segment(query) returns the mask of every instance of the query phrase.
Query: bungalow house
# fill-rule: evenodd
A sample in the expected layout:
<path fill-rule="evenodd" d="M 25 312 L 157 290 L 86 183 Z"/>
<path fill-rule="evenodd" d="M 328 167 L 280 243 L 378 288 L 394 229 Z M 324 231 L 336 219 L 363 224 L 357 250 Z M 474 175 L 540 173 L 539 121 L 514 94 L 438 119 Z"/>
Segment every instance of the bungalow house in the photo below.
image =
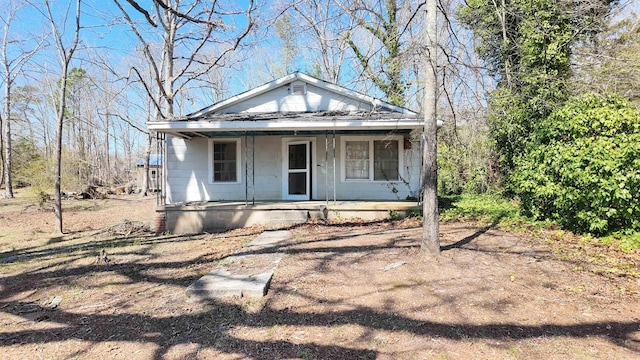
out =
<path fill-rule="evenodd" d="M 353 216 L 375 213 L 386 216 L 417 206 L 416 199 L 420 196 L 422 156 L 421 144 L 423 120 L 420 114 L 302 73 L 296 72 L 217 103 L 173 121 L 146 123 L 149 129 L 156 132 L 164 155 L 163 188 L 160 196 L 158 213 L 165 218 L 168 231 L 180 233 L 225 229 L 260 223 L 280 224 L 305 220 L 310 217 Z"/>

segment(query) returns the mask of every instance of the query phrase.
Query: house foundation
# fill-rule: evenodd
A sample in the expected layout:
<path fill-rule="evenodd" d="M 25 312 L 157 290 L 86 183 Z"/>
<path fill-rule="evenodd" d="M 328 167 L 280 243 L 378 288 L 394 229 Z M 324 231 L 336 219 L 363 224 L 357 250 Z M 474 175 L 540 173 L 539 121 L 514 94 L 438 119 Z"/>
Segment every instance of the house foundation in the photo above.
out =
<path fill-rule="evenodd" d="M 259 202 L 249 205 L 242 202 L 208 202 L 167 205 L 160 207 L 156 210 L 159 217 L 164 217 L 166 230 L 174 234 L 191 234 L 207 232 L 218 232 L 238 228 L 259 225 L 274 229 L 286 227 L 304 223 L 310 219 L 339 220 L 352 220 L 356 219 L 372 221 L 394 218 L 401 218 L 421 210 L 415 201 L 381 201 L 340 201 L 334 202 L 310 201 L 302 202 Z"/>

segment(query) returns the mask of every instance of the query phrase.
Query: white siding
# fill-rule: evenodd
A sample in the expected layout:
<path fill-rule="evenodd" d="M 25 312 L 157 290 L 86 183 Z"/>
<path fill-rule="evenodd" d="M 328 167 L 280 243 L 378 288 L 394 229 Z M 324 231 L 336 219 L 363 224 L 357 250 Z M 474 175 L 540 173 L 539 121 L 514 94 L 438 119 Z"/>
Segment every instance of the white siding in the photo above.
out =
<path fill-rule="evenodd" d="M 246 181 L 244 158 L 253 154 L 245 154 L 245 138 L 241 138 L 242 159 L 241 164 L 241 182 L 236 184 L 213 184 L 209 178 L 209 153 L 208 139 L 196 138 L 188 140 L 167 136 L 167 163 L 168 175 L 166 193 L 168 203 L 208 201 L 244 201 Z M 405 200 L 408 196 L 417 197 L 419 193 L 421 158 L 419 142 L 412 142 L 412 149 L 403 150 L 403 168 L 401 172 L 402 181 L 384 182 L 341 181 L 341 177 L 340 136 L 336 140 L 336 160 L 335 183 L 337 200 Z M 283 136 L 255 136 L 255 172 L 256 200 L 282 200 L 283 156 L 282 152 Z M 325 161 L 326 151 L 324 136 L 311 137 L 316 150 L 312 156 L 316 165 L 312 167 L 312 186 L 315 200 L 326 200 L 327 189 L 329 193 L 329 200 L 333 199 L 333 161 L 330 157 L 328 165 Z M 334 152 L 329 148 L 330 156 Z"/>
<path fill-rule="evenodd" d="M 167 161 L 168 173 L 166 199 L 167 203 L 195 202 L 200 201 L 244 201 L 246 193 L 245 158 L 245 144 L 243 136 L 241 140 L 241 153 L 242 157 L 240 182 L 231 184 L 219 183 L 215 184 L 210 180 L 209 147 L 208 139 L 198 138 L 188 140 L 167 136 Z M 281 180 L 282 173 L 281 146 L 280 137 L 255 137 L 255 167 L 256 199 L 263 200 L 277 200 L 281 198 Z"/>
<path fill-rule="evenodd" d="M 372 109 L 372 105 L 349 98 L 341 96 L 339 94 L 322 89 L 309 84 L 306 85 L 306 95 L 290 95 L 289 90 L 290 84 L 287 84 L 260 95 L 248 99 L 242 102 L 229 107 L 220 112 L 225 113 L 252 112 L 300 112 L 330 110 L 353 111 L 361 110 L 368 111 Z"/>
<path fill-rule="evenodd" d="M 341 138 L 339 135 L 336 139 L 336 161 L 335 182 L 336 194 L 337 200 L 404 200 L 408 197 L 417 197 L 419 193 L 421 158 L 419 142 L 412 142 L 411 149 L 405 149 L 402 151 L 403 157 L 403 167 L 400 171 L 401 181 L 384 182 L 372 181 L 342 181 L 342 175 Z M 326 195 L 324 163 L 325 153 L 324 149 L 325 140 L 322 136 L 318 152 L 320 157 L 318 163 L 321 170 L 318 181 L 318 195 L 323 200 Z M 328 181 L 329 198 L 333 199 L 332 181 L 333 173 L 332 168 L 333 164 L 331 160 L 328 165 L 329 172 Z M 371 138 L 366 136 L 362 136 L 363 140 Z M 348 138 L 354 138 L 354 135 L 349 135 Z M 405 148 L 402 144 L 401 149 Z"/>

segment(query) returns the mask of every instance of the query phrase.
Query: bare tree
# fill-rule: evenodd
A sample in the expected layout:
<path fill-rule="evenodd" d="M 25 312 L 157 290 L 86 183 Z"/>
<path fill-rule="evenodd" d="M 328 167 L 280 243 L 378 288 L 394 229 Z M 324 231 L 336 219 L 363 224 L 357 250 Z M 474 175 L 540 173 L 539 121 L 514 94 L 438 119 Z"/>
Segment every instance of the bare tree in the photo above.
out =
<path fill-rule="evenodd" d="M 236 50 L 245 37 L 249 35 L 254 25 L 253 13 L 255 9 L 253 0 L 249 1 L 244 11 L 222 11 L 216 2 L 212 4 L 207 1 L 199 0 L 186 3 L 179 0 L 170 1 L 154 0 L 152 10 L 147 10 L 134 0 L 126 0 L 137 12 L 144 15 L 149 25 L 153 27 L 160 27 L 160 32 L 152 32 L 152 36 L 162 37 L 159 53 L 153 51 L 154 41 L 143 32 L 142 25 L 133 18 L 130 11 L 126 10 L 120 0 L 113 1 L 121 11 L 127 24 L 139 41 L 151 76 L 145 76 L 144 69 L 135 66 L 130 69 L 144 89 L 148 99 L 152 102 L 154 109 L 152 117 L 153 121 L 174 119 L 176 111 L 175 107 L 180 93 L 189 83 L 201 78 L 224 62 L 228 54 Z M 241 15 L 246 16 L 246 25 L 229 38 L 219 40 L 217 31 L 229 27 L 219 19 L 225 16 Z M 149 134 L 144 163 L 145 180 L 143 182 L 142 194 L 146 195 L 148 191 L 148 180 L 149 158 L 153 134 Z M 221 48 L 217 54 L 212 55 L 204 50 L 209 45 L 217 43 Z"/>
<path fill-rule="evenodd" d="M 421 246 L 421 255 L 436 255 L 440 253 L 439 227 L 439 220 L 437 194 L 437 97 L 438 90 L 437 73 L 437 0 L 427 0 L 426 15 L 426 36 L 427 60 L 424 74 L 425 84 L 424 119 L 425 119 L 423 157 L 423 184 L 424 188 L 423 201 L 423 234 Z"/>
<path fill-rule="evenodd" d="M 342 8 L 338 6 L 335 0 L 313 0 L 299 1 L 293 0 L 288 5 L 291 9 L 290 13 L 300 36 L 304 37 L 305 41 L 300 41 L 301 47 L 311 55 L 307 57 L 313 60 L 312 66 L 318 68 L 321 78 L 334 83 L 339 83 L 341 74 L 349 45 L 342 36 L 345 32 L 354 27 L 354 18 L 344 15 Z"/>
<path fill-rule="evenodd" d="M 3 113 L 0 117 L 0 124 L 3 128 L 0 137 L 0 148 L 4 148 L 4 164 L 5 198 L 14 198 L 13 190 L 12 175 L 12 139 L 11 122 L 13 121 L 11 111 L 12 103 L 12 92 L 15 81 L 24 66 L 42 46 L 42 40 L 36 40 L 29 49 L 20 48 L 18 45 L 27 41 L 16 39 L 10 37 L 12 22 L 20 7 L 12 1 L 9 1 L 8 10 L 5 14 L 0 14 L 0 19 L 3 33 L 0 51 L 2 66 L 2 81 L 4 85 L 4 92 Z M 12 56 L 10 46 L 17 50 Z"/>
<path fill-rule="evenodd" d="M 63 124 L 65 116 L 67 96 L 66 97 L 68 75 L 71 61 L 78 47 L 79 43 L 81 8 L 81 0 L 75 0 L 75 14 L 73 17 L 73 36 L 70 44 L 65 44 L 65 26 L 72 8 L 70 3 L 65 12 L 62 22 L 57 22 L 52 12 L 52 7 L 49 0 L 44 0 L 45 6 L 43 13 L 49 23 L 61 66 L 60 77 L 60 90 L 56 102 L 56 135 L 55 166 L 55 194 L 54 207 L 57 220 L 57 230 L 63 234 L 63 229 L 61 185 Z M 36 4 L 34 8 L 39 8 Z"/>

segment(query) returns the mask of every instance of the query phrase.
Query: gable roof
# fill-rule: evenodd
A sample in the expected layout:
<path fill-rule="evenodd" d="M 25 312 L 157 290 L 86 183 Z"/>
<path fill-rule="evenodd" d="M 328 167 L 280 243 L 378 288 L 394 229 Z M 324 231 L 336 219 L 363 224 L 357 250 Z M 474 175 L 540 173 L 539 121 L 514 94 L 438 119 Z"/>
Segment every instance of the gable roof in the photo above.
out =
<path fill-rule="evenodd" d="M 370 104 L 376 110 L 395 112 L 403 114 L 408 114 L 417 115 L 417 113 L 406 108 L 390 104 L 381 100 L 346 88 L 308 75 L 300 72 L 295 72 L 229 98 L 190 114 L 186 115 L 186 119 L 192 119 L 209 115 L 219 113 L 232 106 L 263 94 L 282 86 L 298 81 L 308 84 L 349 99 Z"/>
<path fill-rule="evenodd" d="M 420 132 L 424 127 L 424 120 L 421 114 L 345 88 L 299 72 L 295 72 L 252 89 L 172 121 L 156 122 L 148 122 L 147 126 L 149 130 L 184 138 L 252 135 L 303 135 L 324 134 L 328 132 L 348 134 L 378 134 L 401 133 L 406 134 Z M 305 91 L 299 94 L 292 92 L 297 85 L 304 85 Z"/>

